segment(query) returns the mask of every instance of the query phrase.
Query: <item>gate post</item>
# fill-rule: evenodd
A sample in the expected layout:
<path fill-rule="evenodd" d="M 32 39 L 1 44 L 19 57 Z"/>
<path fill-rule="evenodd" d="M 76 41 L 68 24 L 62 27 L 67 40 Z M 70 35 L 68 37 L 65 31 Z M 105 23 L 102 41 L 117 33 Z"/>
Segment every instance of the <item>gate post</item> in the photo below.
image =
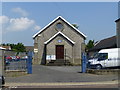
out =
<path fill-rule="evenodd" d="M 28 53 L 27 66 L 27 72 L 28 74 L 32 74 L 32 52 L 29 51 Z"/>
<path fill-rule="evenodd" d="M 82 73 L 85 73 L 86 71 L 86 66 L 87 58 L 85 53 L 82 53 Z"/>

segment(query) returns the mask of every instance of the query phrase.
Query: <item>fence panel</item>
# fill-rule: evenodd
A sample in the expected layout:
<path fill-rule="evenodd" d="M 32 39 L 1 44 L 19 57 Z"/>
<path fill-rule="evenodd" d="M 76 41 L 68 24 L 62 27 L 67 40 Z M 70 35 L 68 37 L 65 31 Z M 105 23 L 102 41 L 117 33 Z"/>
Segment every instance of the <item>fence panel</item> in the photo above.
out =
<path fill-rule="evenodd" d="M 16 70 L 23 71 L 27 71 L 27 59 L 17 59 L 19 60 L 13 59 L 9 60 L 5 59 L 5 70 Z"/>

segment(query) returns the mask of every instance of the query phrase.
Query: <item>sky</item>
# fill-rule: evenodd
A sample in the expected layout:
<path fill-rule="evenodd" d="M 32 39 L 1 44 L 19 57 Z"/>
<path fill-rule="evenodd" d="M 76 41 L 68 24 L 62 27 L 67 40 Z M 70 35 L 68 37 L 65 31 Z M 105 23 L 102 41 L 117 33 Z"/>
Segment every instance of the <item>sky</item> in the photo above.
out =
<path fill-rule="evenodd" d="M 30 46 L 34 44 L 34 42 L 32 36 L 38 32 L 41 29 L 53 20 L 58 16 L 62 16 L 64 18 L 69 22 L 72 24 L 76 24 L 79 26 L 79 30 L 87 36 L 86 42 L 90 41 L 88 40 L 93 40 L 97 41 L 116 35 L 116 25 L 115 20 L 118 19 L 118 2 L 3 2 L 2 5 L 2 15 L 0 15 L 0 25 L 2 25 L 2 43 L 17 43 L 19 42 L 24 44 L 25 45 Z"/>

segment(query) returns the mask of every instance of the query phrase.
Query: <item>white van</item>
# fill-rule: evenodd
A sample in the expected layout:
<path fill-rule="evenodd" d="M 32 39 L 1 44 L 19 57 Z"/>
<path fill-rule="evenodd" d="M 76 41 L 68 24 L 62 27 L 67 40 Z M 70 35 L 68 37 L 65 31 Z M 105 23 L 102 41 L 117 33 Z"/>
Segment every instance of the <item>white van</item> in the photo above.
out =
<path fill-rule="evenodd" d="M 116 67 L 120 67 L 120 48 L 114 48 L 110 49 L 104 49 L 100 50 L 97 54 L 94 55 L 93 59 L 88 60 L 88 63 L 91 68 L 101 69 L 101 68 Z"/>

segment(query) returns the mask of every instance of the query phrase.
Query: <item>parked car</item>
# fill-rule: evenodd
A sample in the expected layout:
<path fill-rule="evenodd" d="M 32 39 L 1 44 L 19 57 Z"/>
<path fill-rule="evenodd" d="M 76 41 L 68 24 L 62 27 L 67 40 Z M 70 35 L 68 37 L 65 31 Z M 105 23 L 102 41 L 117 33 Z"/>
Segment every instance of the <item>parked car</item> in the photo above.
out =
<path fill-rule="evenodd" d="M 20 59 L 20 57 L 18 56 L 16 56 L 16 59 Z"/>
<path fill-rule="evenodd" d="M 28 56 L 23 56 L 22 59 L 28 59 Z"/>
<path fill-rule="evenodd" d="M 17 61 L 21 58 L 18 56 L 10 56 L 11 58 L 7 60 L 16 61 Z"/>
<path fill-rule="evenodd" d="M 5 83 L 5 77 L 1 75 L 0 78 L 0 85 L 4 85 Z"/>
<path fill-rule="evenodd" d="M 12 56 L 11 55 L 12 59 L 16 59 L 16 56 Z"/>
<path fill-rule="evenodd" d="M 12 60 L 12 57 L 8 56 L 5 58 L 8 60 Z"/>

